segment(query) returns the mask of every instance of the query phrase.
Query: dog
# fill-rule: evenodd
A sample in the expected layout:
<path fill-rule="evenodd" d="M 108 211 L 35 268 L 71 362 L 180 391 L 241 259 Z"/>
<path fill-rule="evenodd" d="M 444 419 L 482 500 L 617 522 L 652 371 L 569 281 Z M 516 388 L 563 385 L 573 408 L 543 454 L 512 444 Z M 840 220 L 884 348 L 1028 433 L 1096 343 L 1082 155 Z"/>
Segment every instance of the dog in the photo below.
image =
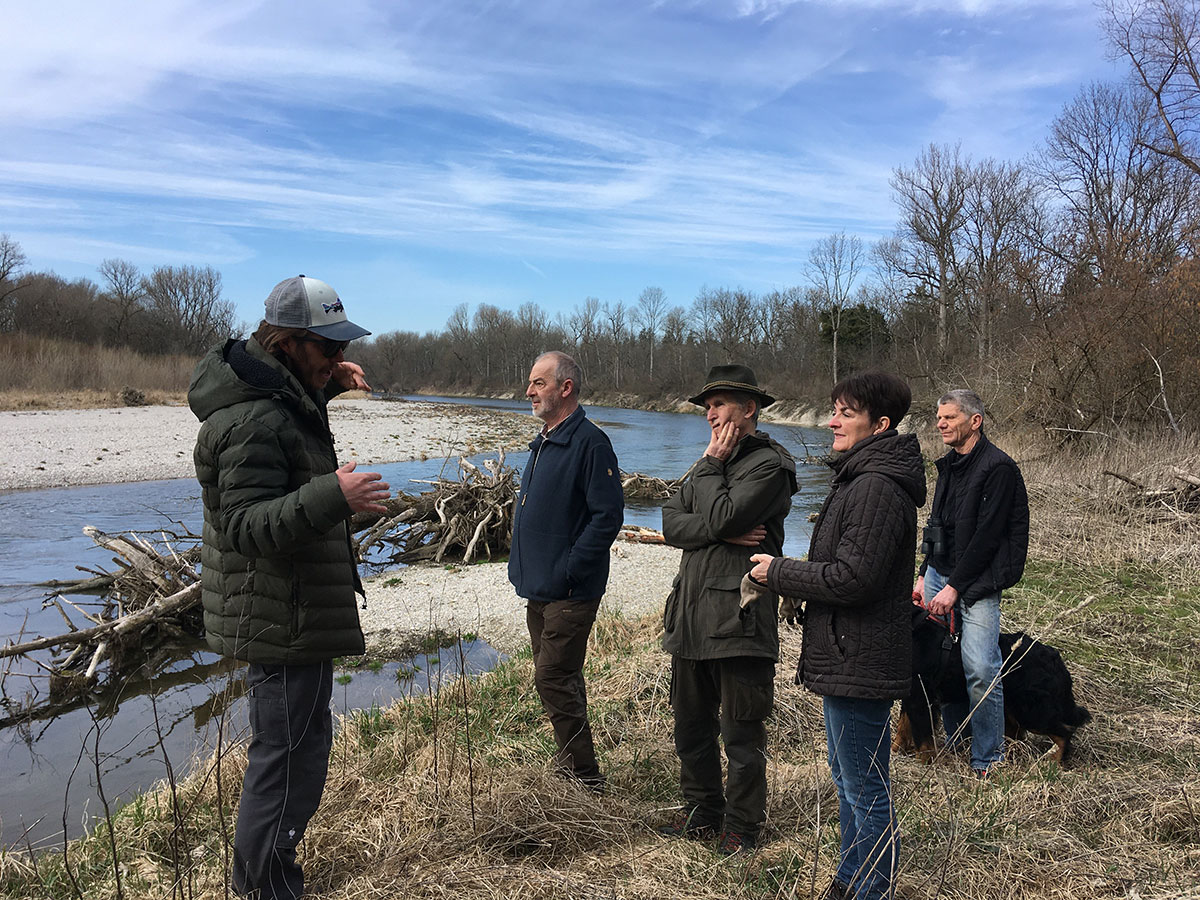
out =
<path fill-rule="evenodd" d="M 1028 731 L 1050 737 L 1055 746 L 1048 755 L 1064 768 L 1068 764 L 1075 730 L 1092 720 L 1088 710 L 1075 702 L 1072 678 L 1058 650 L 1021 632 L 1000 634 L 999 643 L 1003 659 L 1002 676 L 1007 738 L 1021 740 Z M 926 609 L 914 604 L 913 623 L 913 674 L 910 695 L 902 701 L 900 716 L 892 746 L 897 752 L 912 753 L 929 763 L 937 753 L 934 741 L 935 718 L 942 702 L 968 702 L 960 645 L 946 624 L 932 618 Z"/>

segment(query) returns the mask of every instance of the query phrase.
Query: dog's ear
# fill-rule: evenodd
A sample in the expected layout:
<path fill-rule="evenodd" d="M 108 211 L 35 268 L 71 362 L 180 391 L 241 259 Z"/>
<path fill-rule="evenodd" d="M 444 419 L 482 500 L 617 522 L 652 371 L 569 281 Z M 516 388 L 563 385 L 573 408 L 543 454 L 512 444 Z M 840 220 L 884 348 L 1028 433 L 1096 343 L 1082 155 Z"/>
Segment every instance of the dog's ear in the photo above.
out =
<path fill-rule="evenodd" d="M 923 607 L 912 603 L 912 628 L 916 628 L 928 619 L 929 615 L 929 611 Z"/>

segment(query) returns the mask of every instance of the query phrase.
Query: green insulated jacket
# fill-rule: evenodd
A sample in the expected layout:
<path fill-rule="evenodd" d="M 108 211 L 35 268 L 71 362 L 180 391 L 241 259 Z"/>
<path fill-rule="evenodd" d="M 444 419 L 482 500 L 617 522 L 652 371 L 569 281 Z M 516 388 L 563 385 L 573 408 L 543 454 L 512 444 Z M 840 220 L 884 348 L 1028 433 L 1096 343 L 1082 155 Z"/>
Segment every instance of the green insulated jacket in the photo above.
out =
<path fill-rule="evenodd" d="M 336 480 L 337 463 L 325 407 L 327 396 L 308 393 L 284 366 L 252 340 L 228 342 L 210 351 L 197 365 L 188 394 L 189 405 L 202 423 L 194 455 L 204 509 L 201 581 L 206 637 L 212 649 L 224 655 L 262 664 L 305 664 L 365 652 L 354 594 L 362 589 L 349 544 L 348 520 L 352 512 Z"/>
<path fill-rule="evenodd" d="M 740 440 L 729 460 L 723 461 L 705 455 L 695 466 L 689 478 L 662 508 L 663 530 L 667 544 L 684 549 L 679 571 L 665 607 L 663 647 L 666 652 L 688 659 L 713 659 L 741 656 L 778 658 L 778 597 L 771 594 L 741 609 L 739 588 L 742 577 L 751 569 L 750 555 L 760 552 L 778 555 L 782 550 L 783 524 L 797 488 L 794 460 L 789 452 L 761 430 Z M 765 525 L 767 537 L 756 549 L 729 543 L 724 539 L 741 536 L 758 525 Z"/>

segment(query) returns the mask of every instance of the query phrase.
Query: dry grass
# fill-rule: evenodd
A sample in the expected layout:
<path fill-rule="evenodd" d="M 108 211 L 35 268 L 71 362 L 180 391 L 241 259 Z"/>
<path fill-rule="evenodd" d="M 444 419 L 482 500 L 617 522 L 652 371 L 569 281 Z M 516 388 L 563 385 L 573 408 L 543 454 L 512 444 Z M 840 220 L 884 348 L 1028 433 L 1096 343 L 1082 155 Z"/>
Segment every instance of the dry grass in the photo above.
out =
<path fill-rule="evenodd" d="M 0 336 L 0 409 L 43 409 L 86 408 L 124 405 L 118 394 L 127 387 L 142 391 L 150 403 L 181 402 L 197 360 L 186 356 L 147 356 L 124 350 L 11 334 Z"/>
<path fill-rule="evenodd" d="M 838 851 L 836 804 L 826 762 L 819 699 L 790 683 L 800 635 L 788 629 L 770 737 L 769 843 L 756 855 L 721 858 L 704 845 L 658 837 L 652 828 L 677 804 L 677 765 L 671 742 L 667 659 L 657 647 L 658 621 L 600 620 L 589 657 L 588 680 L 594 732 L 611 787 L 600 799 L 548 772 L 552 738 L 533 691 L 529 656 L 516 657 L 481 679 L 449 684 L 440 693 L 349 716 L 340 723 L 325 798 L 301 848 L 312 896 L 323 898 L 455 897 L 464 900 L 503 898 L 819 897 L 832 874 Z M 1086 478 L 1074 457 L 1052 488 L 1035 475 L 1039 548 L 1054 514 L 1087 519 L 1061 530 L 1049 553 L 1038 553 L 1005 604 L 1006 628 L 1027 630 L 1061 648 L 1094 721 L 1077 734 L 1074 767 L 1065 771 L 1041 758 L 1050 741 L 1036 738 L 1014 745 L 997 779 L 981 784 L 952 756 L 926 766 L 909 757 L 894 758 L 892 772 L 903 837 L 900 897 L 1077 899 L 1200 897 L 1200 594 L 1192 548 L 1168 555 L 1169 533 L 1155 517 L 1132 512 L 1110 530 L 1138 530 L 1121 541 L 1097 538 L 1113 497 L 1093 496 L 1107 481 Z M 167 789 L 139 798 L 116 815 L 114 834 L 124 897 L 222 897 L 244 750 L 234 745 L 223 754 L 219 781 L 211 758 L 173 794 Z M 31 860 L 15 853 L 0 857 L 0 896 L 76 897 L 59 852 Z M 70 869 L 88 899 L 118 895 L 106 827 L 70 846 Z M 1164 551 L 1152 561 L 1124 562 L 1130 547 Z"/>
<path fill-rule="evenodd" d="M 0 390 L 0 411 L 47 410 L 72 410 L 120 407 L 127 405 L 118 391 L 75 390 L 52 391 Z M 146 405 L 182 405 L 186 403 L 186 391 L 145 390 L 144 395 Z"/>

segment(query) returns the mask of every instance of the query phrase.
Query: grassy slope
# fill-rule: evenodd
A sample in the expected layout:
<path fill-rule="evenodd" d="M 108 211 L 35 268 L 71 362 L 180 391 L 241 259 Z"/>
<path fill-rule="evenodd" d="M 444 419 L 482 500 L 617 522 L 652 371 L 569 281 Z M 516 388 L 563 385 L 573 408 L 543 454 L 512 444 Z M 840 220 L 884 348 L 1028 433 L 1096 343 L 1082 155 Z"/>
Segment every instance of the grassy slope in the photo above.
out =
<path fill-rule="evenodd" d="M 837 855 L 836 805 L 824 758 L 820 711 L 816 698 L 788 683 L 799 640 L 790 634 L 771 734 L 771 842 L 756 858 L 723 860 L 701 845 L 658 838 L 651 827 L 676 800 L 676 764 L 671 745 L 667 662 L 657 647 L 657 622 L 608 619 L 599 623 L 588 669 L 594 731 L 611 780 L 611 795 L 599 801 L 546 772 L 553 741 L 531 687 L 531 661 L 519 656 L 487 677 L 380 710 L 358 713 L 345 720 L 335 746 L 326 797 L 305 841 L 304 858 L 313 893 L 330 898 L 411 896 L 502 897 L 719 897 L 808 896 L 826 885 Z M 1038 738 L 1015 746 L 998 781 L 979 785 L 954 758 L 926 767 L 907 757 L 894 761 L 893 777 L 904 838 L 901 896 L 990 897 L 1127 897 L 1178 897 L 1200 884 L 1200 727 L 1196 707 L 1200 628 L 1200 588 L 1155 569 L 1111 569 L 1038 559 L 1006 607 L 1007 626 L 1027 629 L 1062 648 L 1075 676 L 1078 696 L 1095 718 L 1078 734 L 1076 766 L 1066 772 L 1036 758 L 1049 744 Z M 169 896 L 178 862 L 185 896 L 219 896 L 243 751 L 235 746 L 223 756 L 218 780 L 214 759 L 181 786 L 174 805 L 169 789 L 136 800 L 118 814 L 114 825 L 125 897 Z M 60 854 L 40 858 L 37 870 L 15 855 L 0 860 L 0 892 L 5 896 L 75 896 Z M 107 828 L 71 846 L 71 867 L 85 897 L 116 895 Z"/>
<path fill-rule="evenodd" d="M 799 650 L 799 633 L 787 631 L 770 739 L 770 843 L 756 857 L 723 859 L 701 844 L 660 839 L 652 828 L 677 801 L 677 765 L 671 741 L 667 658 L 657 649 L 658 622 L 605 619 L 597 624 L 587 672 L 594 733 L 610 780 L 610 795 L 600 800 L 548 773 L 553 740 L 532 687 L 532 661 L 520 655 L 484 678 L 448 686 L 439 694 L 349 716 L 336 739 L 325 798 L 301 849 L 311 892 L 318 897 L 628 897 L 809 897 L 824 890 L 837 858 L 836 804 L 825 758 L 819 700 L 789 682 Z M 1200 554 L 1194 497 L 1173 505 L 1102 474 L 1117 470 L 1149 485 L 1174 483 L 1164 468 L 1170 458 L 1189 471 L 1200 470 L 1198 449 L 1176 444 L 1173 455 L 1140 445 L 1130 457 L 1071 459 L 1023 454 L 1035 504 L 1034 556 L 1020 585 L 1006 596 L 1005 628 L 1025 630 L 1060 648 L 1075 678 L 1077 697 L 1095 717 L 1077 736 L 1075 766 L 1065 772 L 1039 758 L 1050 742 L 1039 738 L 1014 745 L 1000 777 L 985 785 L 970 779 L 963 762 L 951 756 L 927 767 L 908 757 L 893 760 L 893 782 L 903 835 L 900 896 L 974 898 L 1200 897 Z M 111 846 L 115 842 L 124 897 L 222 897 L 244 750 L 234 745 L 180 785 L 138 798 L 116 814 L 113 833 L 103 826 L 69 848 L 69 874 L 62 853 L 0 856 L 0 897 L 116 897 Z"/>

